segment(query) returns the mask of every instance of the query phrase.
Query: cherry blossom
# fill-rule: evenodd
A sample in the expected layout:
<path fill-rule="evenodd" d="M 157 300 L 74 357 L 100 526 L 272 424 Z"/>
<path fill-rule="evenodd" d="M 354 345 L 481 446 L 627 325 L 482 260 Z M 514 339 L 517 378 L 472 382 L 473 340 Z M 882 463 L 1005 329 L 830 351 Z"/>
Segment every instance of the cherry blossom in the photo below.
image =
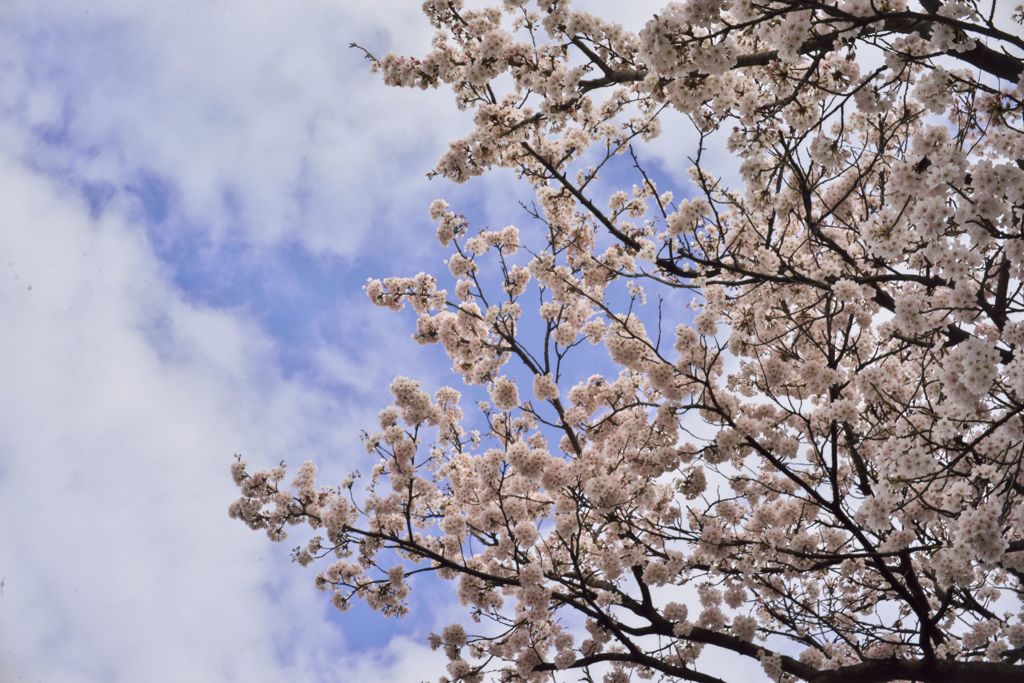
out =
<path fill-rule="evenodd" d="M 374 305 L 415 314 L 414 340 L 444 349 L 456 386 L 430 390 L 401 376 L 365 445 L 374 460 L 360 485 L 319 483 L 314 463 L 302 463 L 289 483 L 284 466 L 252 470 L 240 458 L 231 468 L 240 493 L 229 514 L 278 541 L 305 525 L 315 533 L 294 551 L 296 562 L 321 568 L 316 582 L 342 610 L 358 599 L 388 615 L 405 614 L 420 573 L 452 582 L 467 619 L 430 638 L 450 659 L 441 680 L 685 680 L 718 683 L 734 678 L 705 664 L 705 651 L 746 660 L 773 681 L 1021 680 L 1024 676 L 1024 358 L 1024 44 L 1021 7 L 1011 18 L 995 6 L 963 1 L 682 0 L 654 13 L 636 34 L 561 0 L 509 0 L 488 9 L 468 9 L 455 0 L 429 0 L 423 10 L 438 34 L 425 57 L 367 55 L 388 86 L 452 89 L 456 107 L 474 112 L 473 128 L 441 157 L 434 172 L 459 183 L 497 168 L 511 169 L 536 198 L 514 227 L 479 226 L 440 198 L 427 211 L 441 249 L 436 273 L 371 279 L 364 289 Z M 689 178 L 666 179 L 649 160 L 670 117 L 692 124 Z M 724 181 L 706 150 L 715 138 L 739 161 L 739 183 Z M 598 179 L 607 170 L 634 177 L 604 197 Z"/>

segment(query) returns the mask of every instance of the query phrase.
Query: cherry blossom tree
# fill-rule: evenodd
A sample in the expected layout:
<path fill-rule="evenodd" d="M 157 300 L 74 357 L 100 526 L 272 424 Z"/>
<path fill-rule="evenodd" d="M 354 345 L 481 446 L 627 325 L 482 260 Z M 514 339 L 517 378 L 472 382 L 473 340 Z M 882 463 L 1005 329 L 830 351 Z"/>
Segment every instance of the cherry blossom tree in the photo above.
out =
<path fill-rule="evenodd" d="M 654 12 L 638 34 L 558 0 L 510 0 L 489 9 L 466 9 L 458 0 L 427 0 L 423 11 L 438 33 L 426 57 L 366 55 L 389 86 L 452 89 L 457 107 L 474 111 L 475 129 L 452 144 L 434 171 L 458 183 L 496 168 L 512 169 L 535 196 L 518 228 L 480 229 L 441 199 L 429 207 L 449 272 L 371 280 L 365 290 L 375 305 L 416 312 L 415 340 L 443 347 L 460 386 L 428 391 L 400 376 L 365 447 L 376 460 L 366 480 L 319 484 L 314 463 L 251 472 L 240 458 L 232 470 L 242 494 L 229 513 L 280 541 L 291 524 L 315 529 L 293 558 L 320 568 L 316 581 L 343 610 L 356 598 L 389 615 L 403 615 L 421 573 L 454 582 L 468 619 L 431 638 L 449 656 L 448 680 L 731 680 L 727 671 L 710 672 L 702 652 L 752 660 L 774 681 L 1024 681 L 1024 246 L 1023 9 L 969 0 L 686 0 Z M 687 124 L 689 180 L 665 180 L 650 159 L 669 157 L 661 126 Z M 723 139 L 740 168 L 728 182 L 707 149 Z"/>

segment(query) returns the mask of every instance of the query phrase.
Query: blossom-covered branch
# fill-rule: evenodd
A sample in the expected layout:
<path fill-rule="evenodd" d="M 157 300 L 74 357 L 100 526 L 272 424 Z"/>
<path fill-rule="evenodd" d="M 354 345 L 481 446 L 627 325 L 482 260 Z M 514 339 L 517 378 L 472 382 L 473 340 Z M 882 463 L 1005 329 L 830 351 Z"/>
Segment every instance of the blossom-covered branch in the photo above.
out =
<path fill-rule="evenodd" d="M 454 582 L 473 627 L 455 623 L 431 639 L 450 659 L 446 678 L 453 681 L 570 679 L 731 681 L 729 671 L 709 669 L 704 651 L 757 662 L 772 681 L 1020 680 L 1024 675 L 1024 356 L 1024 91 L 1022 17 L 974 2 L 684 0 L 655 13 L 638 34 L 558 0 L 506 0 L 497 8 L 470 10 L 453 0 L 428 0 L 423 9 L 439 33 L 425 58 L 366 55 L 390 86 L 452 87 L 457 107 L 474 110 L 474 129 L 442 157 L 435 172 L 460 182 L 498 167 L 513 169 L 533 194 L 525 226 L 478 229 L 442 199 L 429 207 L 448 272 L 372 279 L 365 288 L 373 304 L 416 313 L 414 340 L 443 348 L 458 386 L 426 392 L 416 380 L 399 377 L 366 447 L 376 460 L 364 487 L 318 485 L 314 463 L 302 463 L 289 486 L 284 466 L 252 472 L 240 459 L 232 471 L 242 494 L 230 514 L 280 541 L 291 524 L 314 530 L 293 555 L 298 563 L 322 565 L 317 582 L 343 610 L 356 598 L 387 614 L 402 615 L 423 573 Z M 650 159 L 667 157 L 660 126 L 671 116 L 692 123 L 688 182 L 667 175 Z M 717 137 L 739 161 L 738 182 L 723 180 L 707 150 Z"/>

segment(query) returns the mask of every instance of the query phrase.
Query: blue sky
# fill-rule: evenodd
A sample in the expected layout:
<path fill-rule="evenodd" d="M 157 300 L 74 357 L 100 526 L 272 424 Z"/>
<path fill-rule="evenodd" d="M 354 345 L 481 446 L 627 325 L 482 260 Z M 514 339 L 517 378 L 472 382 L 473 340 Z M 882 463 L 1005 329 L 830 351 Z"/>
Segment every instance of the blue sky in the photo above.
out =
<path fill-rule="evenodd" d="M 312 585 L 312 573 L 289 565 L 289 543 L 273 545 L 225 516 L 235 491 L 227 474 L 232 454 L 240 451 L 255 465 L 316 459 L 329 479 L 368 465 L 357 436 L 388 400 L 387 385 L 396 373 L 417 377 L 433 387 L 449 380 L 440 352 L 411 343 L 412 319 L 371 308 L 361 289 L 367 277 L 443 269 L 426 208 L 439 195 L 480 226 L 526 222 L 516 203 L 526 190 L 501 173 L 460 187 L 424 177 L 450 140 L 469 130 L 469 115 L 457 112 L 446 93 L 390 90 L 373 78 L 349 42 L 356 40 L 378 52 L 424 53 L 432 33 L 416 2 L 242 0 L 127 3 L 120 0 L 8 0 L 0 21 L 0 277 L 0 513 L 7 522 L 0 550 L 0 679 L 14 681 L 407 681 L 440 675 L 444 662 L 424 646 L 424 634 L 460 614 L 443 591 L 422 600 L 408 620 L 389 622 L 360 607 L 340 618 Z M 670 130 L 650 155 L 669 174 L 685 168 L 679 131 Z M 658 3 L 637 3 L 620 12 L 635 29 Z"/>
<path fill-rule="evenodd" d="M 273 545 L 225 516 L 234 492 L 226 470 L 235 451 L 263 464 L 316 458 L 331 477 L 367 464 L 357 436 L 386 402 L 390 375 L 404 372 L 437 384 L 443 369 L 436 354 L 410 343 L 408 321 L 371 308 L 360 288 L 370 274 L 415 272 L 436 262 L 425 206 L 439 193 L 455 194 L 487 210 L 468 188 L 450 188 L 424 178 L 447 141 L 466 126 L 441 93 L 406 93 L 383 88 L 347 43 L 358 38 L 382 51 L 401 45 L 414 52 L 426 50 L 431 32 L 413 3 L 393 6 L 384 16 L 373 3 L 267 2 L 133 6 L 118 2 L 16 2 L 7 4 L 0 27 L 4 81 L 0 88 L 0 255 L 0 305 L 6 324 L 0 347 L 0 508 L 10 521 L 0 552 L 0 679 L 13 681 L 348 680 L 411 680 L 438 658 L 423 646 L 424 634 L 445 619 L 445 603 L 396 623 L 359 608 L 340 619 L 303 570 L 289 565 L 287 544 Z M 406 115 L 414 101 L 422 121 Z"/>

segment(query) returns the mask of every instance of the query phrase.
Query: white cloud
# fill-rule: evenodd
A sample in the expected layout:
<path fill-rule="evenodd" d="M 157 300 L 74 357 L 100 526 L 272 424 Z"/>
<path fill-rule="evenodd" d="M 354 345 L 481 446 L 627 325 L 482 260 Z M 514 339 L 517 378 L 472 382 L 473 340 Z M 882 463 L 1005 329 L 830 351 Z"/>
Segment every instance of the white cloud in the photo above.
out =
<path fill-rule="evenodd" d="M 469 129 L 468 115 L 457 114 L 446 91 L 420 92 L 385 87 L 349 42 L 357 41 L 376 51 L 394 50 L 416 54 L 429 50 L 432 30 L 414 3 L 369 3 L 269 0 L 265 2 L 184 0 L 176 3 L 128 3 L 106 0 L 86 4 L 13 0 L 0 35 L 6 46 L 5 84 L 0 85 L 0 112 L 47 141 L 31 150 L 34 157 L 70 178 L 119 191 L 149 176 L 170 193 L 173 210 L 221 240 L 240 239 L 258 244 L 297 239 L 311 248 L 352 255 L 374 224 L 408 222 L 411 210 L 420 221 L 431 196 L 422 180 L 450 139 Z"/>
<path fill-rule="evenodd" d="M 447 660 L 442 651 L 432 651 L 421 643 L 400 637 L 392 639 L 387 646 L 350 663 L 342 675 L 336 679 L 339 683 L 358 680 L 362 683 L 386 683 L 430 681 L 437 680 L 444 673 Z"/>
<path fill-rule="evenodd" d="M 156 259 L 141 233 L 112 209 L 91 220 L 86 203 L 0 154 L 0 181 L 6 192 L 0 211 L 0 308 L 4 313 L 0 349 L 0 515 L 8 520 L 0 550 L 0 680 L 65 683 L 80 681 L 245 681 L 320 680 L 344 658 L 343 632 L 325 618 L 324 599 L 300 573 L 282 565 L 283 550 L 227 518 L 226 507 L 235 494 L 227 469 L 232 451 L 241 450 L 264 462 L 338 454 L 333 467 L 354 466 L 344 455 L 362 453 L 354 438 L 358 426 L 339 401 L 277 373 L 272 340 L 243 317 L 190 305 L 167 281 L 166 267 Z M 387 649 L 366 655 L 388 661 L 395 658 Z M 281 650 L 297 647 L 303 652 L 281 657 Z"/>

